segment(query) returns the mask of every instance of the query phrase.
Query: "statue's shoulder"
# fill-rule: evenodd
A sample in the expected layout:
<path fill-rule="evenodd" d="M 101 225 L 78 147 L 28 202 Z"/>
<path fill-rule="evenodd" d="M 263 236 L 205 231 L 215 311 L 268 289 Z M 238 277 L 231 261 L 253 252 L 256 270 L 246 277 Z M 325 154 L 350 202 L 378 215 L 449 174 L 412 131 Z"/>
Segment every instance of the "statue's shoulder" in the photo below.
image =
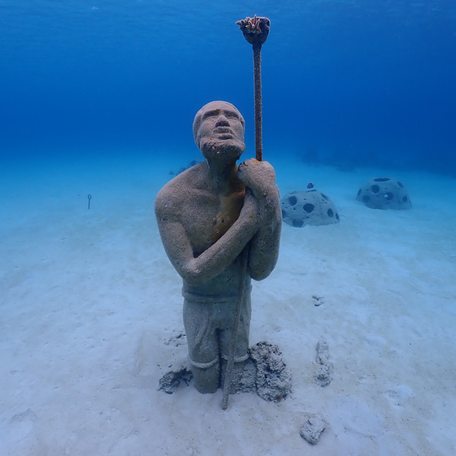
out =
<path fill-rule="evenodd" d="M 179 213 L 184 205 L 186 205 L 188 201 L 194 197 L 205 184 L 204 173 L 205 175 L 204 165 L 200 163 L 186 170 L 175 177 L 162 187 L 156 198 L 155 204 L 155 208 L 157 216 L 162 216 Z"/>

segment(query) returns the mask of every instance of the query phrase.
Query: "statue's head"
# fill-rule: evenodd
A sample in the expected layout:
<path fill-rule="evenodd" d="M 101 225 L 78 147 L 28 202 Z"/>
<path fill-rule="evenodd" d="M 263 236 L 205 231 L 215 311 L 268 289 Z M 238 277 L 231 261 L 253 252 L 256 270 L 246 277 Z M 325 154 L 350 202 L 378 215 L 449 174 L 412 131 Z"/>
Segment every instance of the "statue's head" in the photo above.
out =
<path fill-rule="evenodd" d="M 241 155 L 245 148 L 244 137 L 244 129 L 245 123 L 241 114 L 233 104 L 223 101 L 212 101 L 205 105 L 196 113 L 193 124 L 193 131 L 195 143 L 207 159 L 217 158 L 236 159 Z"/>

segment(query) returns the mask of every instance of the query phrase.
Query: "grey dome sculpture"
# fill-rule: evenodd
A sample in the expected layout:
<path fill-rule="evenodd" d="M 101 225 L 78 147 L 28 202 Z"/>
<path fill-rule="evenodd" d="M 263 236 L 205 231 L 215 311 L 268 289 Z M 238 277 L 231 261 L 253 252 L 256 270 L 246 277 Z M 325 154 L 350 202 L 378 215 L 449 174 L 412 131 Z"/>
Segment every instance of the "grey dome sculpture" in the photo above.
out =
<path fill-rule="evenodd" d="M 338 212 L 335 206 L 328 196 L 314 188 L 313 184 L 309 183 L 306 191 L 294 191 L 286 194 L 281 200 L 282 216 L 284 222 L 295 227 L 302 227 L 306 225 L 325 225 L 339 223 L 340 219 Z"/>
<path fill-rule="evenodd" d="M 362 202 L 366 206 L 373 209 L 389 209 L 402 210 L 411 208 L 411 201 L 407 191 L 404 186 L 400 181 L 386 177 L 377 177 L 372 179 L 360 188 L 355 199 Z"/>

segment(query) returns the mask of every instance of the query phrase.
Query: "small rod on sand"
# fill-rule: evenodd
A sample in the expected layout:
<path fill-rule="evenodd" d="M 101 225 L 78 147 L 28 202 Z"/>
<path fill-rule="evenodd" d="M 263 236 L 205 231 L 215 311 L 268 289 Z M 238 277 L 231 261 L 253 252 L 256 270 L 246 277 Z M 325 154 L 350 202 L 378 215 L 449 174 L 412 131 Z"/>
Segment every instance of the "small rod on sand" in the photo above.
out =
<path fill-rule="evenodd" d="M 266 17 L 259 17 L 255 16 L 243 19 L 236 22 L 243 33 L 245 38 L 253 46 L 254 68 L 255 125 L 255 139 L 256 159 L 261 162 L 263 158 L 262 135 L 262 96 L 261 73 L 261 50 L 262 44 L 266 41 L 270 28 L 270 20 Z M 239 297 L 236 307 L 232 335 L 230 343 L 227 363 L 225 371 L 223 390 L 222 409 L 226 410 L 228 406 L 229 395 L 231 387 L 238 331 L 242 306 L 245 299 L 247 267 L 249 254 L 249 249 L 247 245 L 241 254 L 241 269 Z"/>

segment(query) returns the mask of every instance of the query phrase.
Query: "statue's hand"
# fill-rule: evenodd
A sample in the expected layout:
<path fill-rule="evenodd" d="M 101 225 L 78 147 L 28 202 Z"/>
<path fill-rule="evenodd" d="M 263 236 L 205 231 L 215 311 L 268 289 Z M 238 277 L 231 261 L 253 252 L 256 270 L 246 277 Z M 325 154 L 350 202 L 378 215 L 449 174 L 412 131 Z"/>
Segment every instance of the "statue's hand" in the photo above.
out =
<path fill-rule="evenodd" d="M 245 186 L 250 189 L 257 199 L 261 199 L 268 196 L 268 193 L 275 190 L 276 186 L 275 181 L 275 174 L 274 169 L 271 164 L 265 161 L 259 161 L 252 158 L 240 164 L 238 170 L 238 176 Z"/>

